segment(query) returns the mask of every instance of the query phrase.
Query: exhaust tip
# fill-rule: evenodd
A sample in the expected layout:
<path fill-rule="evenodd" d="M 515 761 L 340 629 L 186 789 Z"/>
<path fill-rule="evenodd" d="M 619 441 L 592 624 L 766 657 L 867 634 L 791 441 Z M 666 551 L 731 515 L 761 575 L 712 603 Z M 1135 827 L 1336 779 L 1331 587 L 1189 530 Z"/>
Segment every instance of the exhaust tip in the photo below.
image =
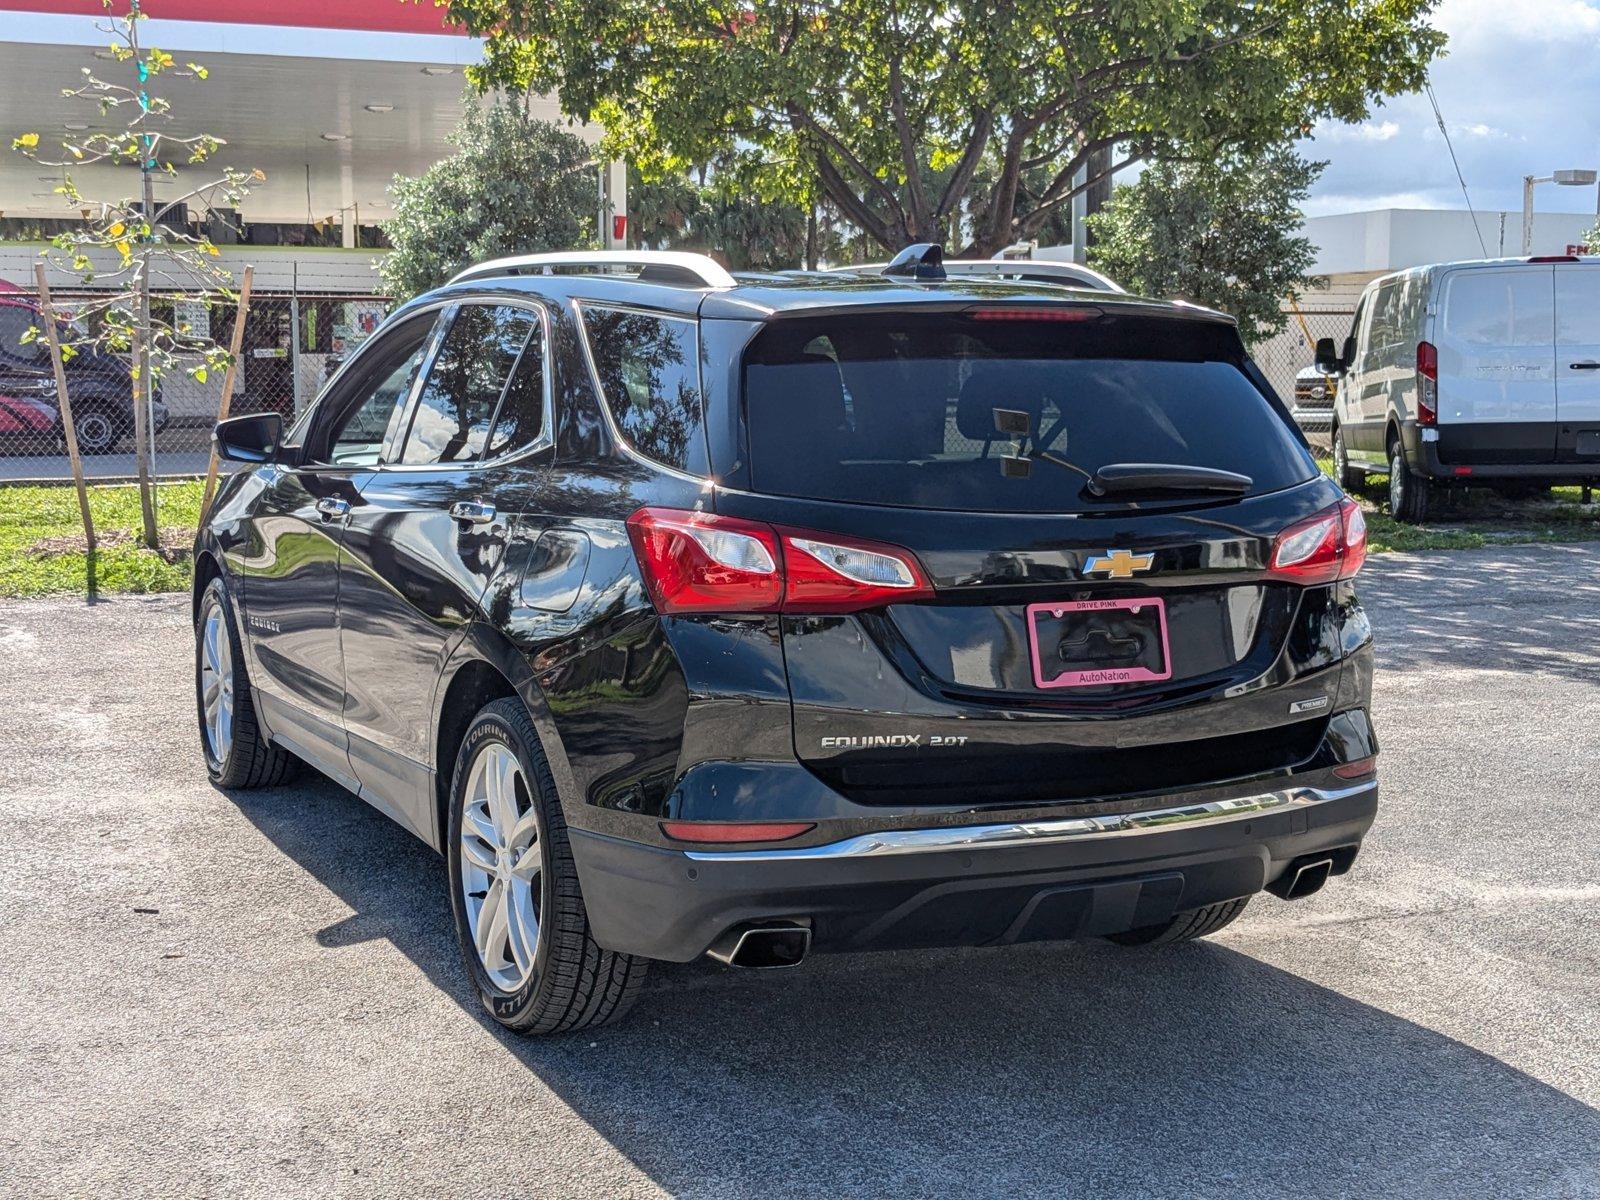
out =
<path fill-rule="evenodd" d="M 1329 854 L 1293 861 L 1285 872 L 1269 886 L 1269 890 L 1281 899 L 1294 900 L 1309 896 L 1321 890 L 1331 873 L 1334 865 L 1333 859 Z"/>
<path fill-rule="evenodd" d="M 799 966 L 810 949 L 811 931 L 807 926 L 787 924 L 746 927 L 729 931 L 707 950 L 709 956 L 730 966 L 751 969 L 781 969 Z"/>

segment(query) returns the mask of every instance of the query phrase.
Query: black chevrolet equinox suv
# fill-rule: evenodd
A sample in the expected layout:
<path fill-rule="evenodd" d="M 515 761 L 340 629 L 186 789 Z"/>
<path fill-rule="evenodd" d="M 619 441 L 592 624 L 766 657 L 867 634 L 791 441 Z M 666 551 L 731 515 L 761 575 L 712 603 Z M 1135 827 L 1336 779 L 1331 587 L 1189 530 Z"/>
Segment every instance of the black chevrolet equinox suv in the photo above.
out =
<path fill-rule="evenodd" d="M 238 417 L 216 427 L 221 454 L 238 463 L 197 537 L 194 603 L 199 724 L 210 778 L 224 789 L 279 785 L 304 761 L 367 800 L 443 854 L 463 958 L 491 1015 L 520 1032 L 572 1030 L 617 1017 L 639 993 L 648 961 L 713 957 L 738 967 L 796 966 L 809 952 L 1102 937 L 1127 946 L 1172 942 L 1218 931 L 1260 890 L 1295 899 L 1350 869 L 1376 808 L 1370 629 L 1352 585 L 1367 550 L 1361 511 L 1321 472 L 1228 318 L 1196 307 L 1044 284 L 945 278 L 937 246 L 916 246 L 873 273 L 732 275 L 701 255 L 621 251 L 531 256 L 482 264 L 396 310 L 287 432 L 275 413 Z"/>

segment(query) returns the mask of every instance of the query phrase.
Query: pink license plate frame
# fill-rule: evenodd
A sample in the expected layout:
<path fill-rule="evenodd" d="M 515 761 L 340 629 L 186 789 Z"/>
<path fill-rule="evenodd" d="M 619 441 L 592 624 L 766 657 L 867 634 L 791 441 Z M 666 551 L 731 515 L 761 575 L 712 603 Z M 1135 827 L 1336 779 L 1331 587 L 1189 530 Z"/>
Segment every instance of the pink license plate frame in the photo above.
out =
<path fill-rule="evenodd" d="M 1034 683 L 1041 689 L 1100 686 L 1129 683 L 1157 682 L 1169 679 L 1173 673 L 1164 600 L 1147 596 L 1127 598 L 1032 604 L 1026 610 Z M 1039 648 L 1038 621 L 1042 615 L 1057 617 L 1070 612 L 1097 611 L 1142 611 L 1147 608 L 1155 609 L 1164 670 L 1158 673 L 1143 666 L 1106 668 L 1063 672 L 1048 681 L 1044 676 Z"/>

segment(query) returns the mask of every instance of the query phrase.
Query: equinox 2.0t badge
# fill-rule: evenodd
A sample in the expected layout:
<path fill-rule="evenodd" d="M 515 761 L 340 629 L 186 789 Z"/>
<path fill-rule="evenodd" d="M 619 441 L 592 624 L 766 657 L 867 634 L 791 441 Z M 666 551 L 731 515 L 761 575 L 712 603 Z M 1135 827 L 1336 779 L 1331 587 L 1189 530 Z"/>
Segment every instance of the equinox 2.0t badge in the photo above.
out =
<path fill-rule="evenodd" d="M 1123 549 L 1118 549 L 1091 556 L 1082 570 L 1085 575 L 1102 574 L 1111 579 L 1123 579 L 1130 578 L 1136 573 L 1149 570 L 1153 562 L 1153 554 L 1135 555 Z"/>

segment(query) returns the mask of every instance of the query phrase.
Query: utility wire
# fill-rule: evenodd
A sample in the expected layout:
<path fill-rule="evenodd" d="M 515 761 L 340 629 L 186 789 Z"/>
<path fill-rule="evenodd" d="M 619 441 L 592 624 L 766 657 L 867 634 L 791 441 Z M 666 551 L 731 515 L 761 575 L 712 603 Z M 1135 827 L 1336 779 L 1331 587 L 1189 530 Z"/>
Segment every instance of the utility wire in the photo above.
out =
<path fill-rule="evenodd" d="M 1435 115 L 1438 126 L 1445 140 L 1474 228 L 1482 256 L 1488 258 L 1487 250 L 1473 205 L 1447 128 L 1435 94 L 1430 82 L 1425 82 L 1424 87 Z"/>

